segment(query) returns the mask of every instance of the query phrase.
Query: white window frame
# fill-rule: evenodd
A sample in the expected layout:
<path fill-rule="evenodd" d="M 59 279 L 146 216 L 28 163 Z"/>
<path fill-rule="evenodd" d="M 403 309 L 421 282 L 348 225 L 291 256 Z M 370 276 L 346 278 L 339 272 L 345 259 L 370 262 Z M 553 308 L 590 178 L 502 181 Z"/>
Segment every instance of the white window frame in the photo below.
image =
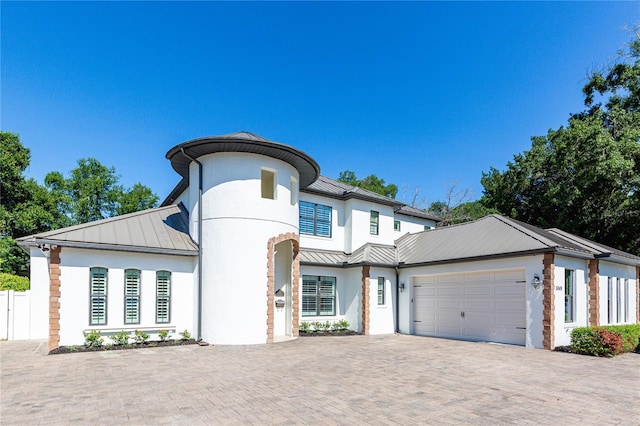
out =
<path fill-rule="evenodd" d="M 137 269 L 126 269 L 124 272 L 125 277 L 124 288 L 124 324 L 140 324 L 140 317 L 141 309 L 140 305 L 141 295 L 141 271 Z"/>
<path fill-rule="evenodd" d="M 103 267 L 90 267 L 89 312 L 89 325 L 106 325 L 108 320 L 108 269 Z M 98 274 L 103 275 L 104 282 L 101 284 Z M 97 314 L 101 310 L 103 311 L 102 315 Z"/>
<path fill-rule="evenodd" d="M 607 324 L 614 324 L 614 287 L 613 282 L 614 278 L 609 275 L 607 283 L 607 304 L 608 310 L 607 315 Z"/>
<path fill-rule="evenodd" d="M 575 270 L 569 269 L 565 269 L 564 280 L 565 306 L 564 313 L 565 311 L 565 323 L 572 323 L 576 322 L 576 302 L 575 298 L 576 294 L 576 287 Z"/>
<path fill-rule="evenodd" d="M 298 202 L 299 191 L 298 182 L 296 178 L 292 176 L 291 178 L 290 176 L 290 205 L 295 206 Z"/>
<path fill-rule="evenodd" d="M 167 324 L 171 322 L 171 289 L 172 273 L 169 271 L 163 270 L 156 272 L 156 302 L 155 319 L 156 324 Z M 160 280 L 161 277 L 166 277 L 166 283 Z M 166 289 L 162 287 L 166 285 Z M 163 312 L 166 311 L 166 314 Z"/>
<path fill-rule="evenodd" d="M 629 315 L 629 287 L 630 287 L 628 278 L 624 278 L 624 302 L 625 300 L 624 307 L 624 320 L 625 324 L 630 322 Z"/>
<path fill-rule="evenodd" d="M 394 231 L 399 232 L 401 232 L 401 221 L 399 220 L 394 220 Z"/>
<path fill-rule="evenodd" d="M 616 284 L 616 323 L 619 324 L 625 321 L 622 316 L 623 312 L 623 306 L 624 300 L 622 290 L 623 282 L 622 278 L 618 277 Z"/>

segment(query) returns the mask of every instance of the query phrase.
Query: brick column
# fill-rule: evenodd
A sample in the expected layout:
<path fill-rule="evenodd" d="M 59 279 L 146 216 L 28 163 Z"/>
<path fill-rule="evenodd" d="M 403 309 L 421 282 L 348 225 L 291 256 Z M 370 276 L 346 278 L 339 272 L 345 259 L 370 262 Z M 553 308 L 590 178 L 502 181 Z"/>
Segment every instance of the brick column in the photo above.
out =
<path fill-rule="evenodd" d="M 362 267 L 362 333 L 365 335 L 369 335 L 370 329 L 370 266 L 366 265 Z"/>
<path fill-rule="evenodd" d="M 545 253 L 543 260 L 543 345 L 544 348 L 550 350 L 554 349 L 555 304 L 554 300 L 555 296 L 554 269 L 554 253 Z"/>
<path fill-rule="evenodd" d="M 599 311 L 599 259 L 591 259 L 589 262 L 589 285 L 588 289 L 589 293 L 589 324 L 592 326 L 600 325 Z"/>
<path fill-rule="evenodd" d="M 49 302 L 49 350 L 51 351 L 59 346 L 60 338 L 59 332 L 60 330 L 60 311 L 59 313 L 60 304 L 59 300 L 61 283 L 60 278 L 60 257 L 61 247 L 51 247 L 49 261 L 49 273 L 50 277 Z"/>

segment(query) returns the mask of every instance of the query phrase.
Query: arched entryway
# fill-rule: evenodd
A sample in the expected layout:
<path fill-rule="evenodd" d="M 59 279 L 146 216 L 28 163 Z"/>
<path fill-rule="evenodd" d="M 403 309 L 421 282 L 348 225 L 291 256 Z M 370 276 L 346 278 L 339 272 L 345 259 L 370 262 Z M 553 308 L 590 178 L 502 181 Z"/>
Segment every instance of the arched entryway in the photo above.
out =
<path fill-rule="evenodd" d="M 297 235 L 292 233 L 287 233 L 270 239 L 268 245 L 268 273 L 267 304 L 267 343 L 272 343 L 279 340 L 284 340 L 298 336 L 298 313 L 299 253 L 299 241 Z"/>

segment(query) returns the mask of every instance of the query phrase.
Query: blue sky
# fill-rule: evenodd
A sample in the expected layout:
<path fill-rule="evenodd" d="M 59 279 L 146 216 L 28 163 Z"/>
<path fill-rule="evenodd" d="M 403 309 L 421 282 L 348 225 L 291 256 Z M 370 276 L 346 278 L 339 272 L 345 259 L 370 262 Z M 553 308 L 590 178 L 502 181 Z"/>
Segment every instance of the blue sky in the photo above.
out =
<path fill-rule="evenodd" d="M 300 148 L 318 161 L 323 175 L 336 178 L 341 170 L 352 169 L 360 178 L 372 173 L 410 192 L 419 187 L 426 203 L 445 197 L 447 184 L 458 181 L 460 188 L 470 187 L 478 198 L 482 194 L 481 174 L 492 166 L 503 169 L 513 155 L 529 148 L 530 137 L 565 124 L 569 115 L 583 109 L 582 89 L 588 72 L 610 63 L 631 37 L 620 28 L 640 21 L 640 2 L 557 3 L 319 2 L 182 2 L 1 2 L 1 130 L 17 132 L 33 156 L 27 174 L 42 183 L 47 172 L 55 170 L 68 174 L 80 158 L 94 157 L 107 166 L 114 166 L 126 187 L 138 182 L 148 185 L 163 199 L 180 179 L 163 155 L 174 145 L 193 138 L 245 130 Z"/>

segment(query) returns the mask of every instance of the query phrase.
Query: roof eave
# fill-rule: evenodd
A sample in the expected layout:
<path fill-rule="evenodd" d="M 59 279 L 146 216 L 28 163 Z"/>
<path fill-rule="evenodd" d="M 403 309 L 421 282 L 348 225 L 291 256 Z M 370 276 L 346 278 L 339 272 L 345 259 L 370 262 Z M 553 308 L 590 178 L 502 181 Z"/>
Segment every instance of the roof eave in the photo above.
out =
<path fill-rule="evenodd" d="M 550 252 L 556 252 L 555 248 L 542 248 L 540 249 L 535 249 L 516 252 L 494 254 L 475 256 L 440 260 L 410 263 L 399 262 L 398 267 L 401 268 L 407 268 L 423 266 L 430 266 L 435 265 L 455 263 L 486 260 L 489 259 L 493 259 L 534 255 L 542 254 Z"/>
<path fill-rule="evenodd" d="M 87 243 L 74 241 L 67 241 L 42 238 L 34 238 L 36 239 L 18 241 L 18 245 L 25 246 L 37 247 L 42 244 L 46 244 L 64 247 L 87 249 L 128 252 L 171 255 L 190 256 L 198 256 L 198 250 L 171 249 L 133 246 L 128 246 L 108 244 Z"/>

